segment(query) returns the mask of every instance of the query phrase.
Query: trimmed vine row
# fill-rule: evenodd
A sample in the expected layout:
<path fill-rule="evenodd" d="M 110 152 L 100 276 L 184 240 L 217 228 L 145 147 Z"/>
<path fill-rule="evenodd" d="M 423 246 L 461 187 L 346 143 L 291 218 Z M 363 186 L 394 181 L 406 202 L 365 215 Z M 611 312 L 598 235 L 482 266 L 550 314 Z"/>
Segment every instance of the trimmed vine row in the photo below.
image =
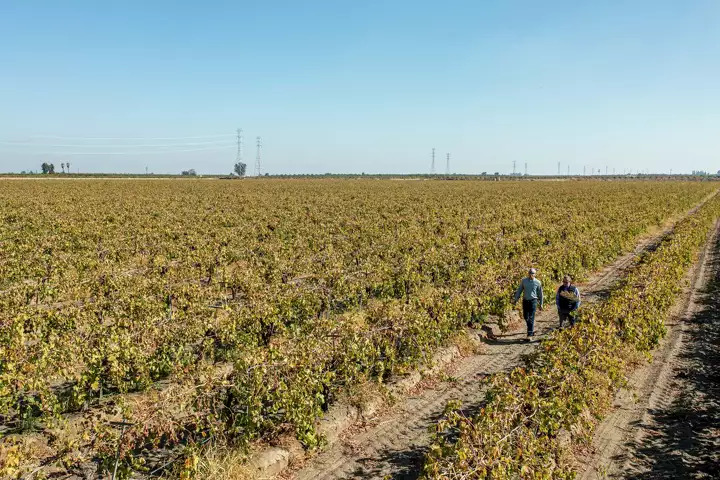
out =
<path fill-rule="evenodd" d="M 612 292 L 607 300 L 581 309 L 580 322 L 574 328 L 553 332 L 524 365 L 506 374 L 497 374 L 488 380 L 488 392 L 484 408 L 473 418 L 466 417 L 455 405 L 451 405 L 447 417 L 438 424 L 434 442 L 425 462 L 425 479 L 511 479 L 574 478 L 572 451 L 574 445 L 588 443 L 598 421 L 610 406 L 614 394 L 626 381 L 626 373 L 638 364 L 638 359 L 649 354 L 666 332 L 664 319 L 683 287 L 683 278 L 704 245 L 720 213 L 720 198 L 716 196 L 697 212 L 678 224 L 671 235 L 653 252 L 646 255 Z"/>
<path fill-rule="evenodd" d="M 241 446 L 291 433 L 310 449 L 322 443 L 314 423 L 342 391 L 363 381 L 381 381 L 422 361 L 462 327 L 508 310 L 511 286 L 528 265 L 535 265 L 547 281 L 567 272 L 580 278 L 632 247 L 640 234 L 689 209 L 714 190 L 713 184 L 681 182 L 525 182 L 492 184 L 485 182 L 273 181 L 256 182 L 95 180 L 91 181 L 19 181 L 4 183 L 0 201 L 0 476 L 17 477 L 40 467 L 42 472 L 79 472 L 89 466 L 105 473 L 118 461 L 120 476 L 157 470 L 171 459 L 208 442 Z"/>

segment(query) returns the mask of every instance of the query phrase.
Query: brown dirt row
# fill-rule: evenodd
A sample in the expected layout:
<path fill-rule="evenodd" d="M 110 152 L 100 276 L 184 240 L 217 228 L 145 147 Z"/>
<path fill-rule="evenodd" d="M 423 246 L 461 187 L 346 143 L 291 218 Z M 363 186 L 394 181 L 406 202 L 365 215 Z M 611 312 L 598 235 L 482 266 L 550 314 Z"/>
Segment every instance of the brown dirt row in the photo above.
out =
<path fill-rule="evenodd" d="M 720 343 L 720 224 L 718 224 L 696 268 L 688 277 L 688 286 L 682 301 L 677 304 L 667 324 L 668 334 L 654 354 L 652 362 L 640 368 L 630 377 L 628 388 L 621 390 L 616 397 L 613 410 L 598 427 L 589 451 L 581 452 L 580 479 L 587 480 L 606 478 L 662 479 L 720 478 Z"/>

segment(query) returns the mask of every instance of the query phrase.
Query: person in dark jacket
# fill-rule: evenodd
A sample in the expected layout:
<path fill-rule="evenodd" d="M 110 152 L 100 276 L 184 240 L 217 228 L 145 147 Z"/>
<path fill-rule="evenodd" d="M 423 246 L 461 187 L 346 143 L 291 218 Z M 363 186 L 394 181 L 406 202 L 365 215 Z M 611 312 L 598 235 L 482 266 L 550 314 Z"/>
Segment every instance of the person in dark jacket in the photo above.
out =
<path fill-rule="evenodd" d="M 581 303 L 579 290 L 576 286 L 572 285 L 572 280 L 570 276 L 566 275 L 563 278 L 562 284 L 558 289 L 556 295 L 556 303 L 559 316 L 560 328 L 562 328 L 564 320 L 568 320 L 571 327 L 575 325 L 575 313 Z"/>

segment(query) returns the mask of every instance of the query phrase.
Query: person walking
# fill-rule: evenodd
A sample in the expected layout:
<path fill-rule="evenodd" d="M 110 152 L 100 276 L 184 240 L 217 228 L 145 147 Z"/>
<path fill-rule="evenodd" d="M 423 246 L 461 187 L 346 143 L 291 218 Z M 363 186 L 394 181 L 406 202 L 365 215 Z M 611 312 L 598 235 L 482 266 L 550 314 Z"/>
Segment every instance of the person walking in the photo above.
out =
<path fill-rule="evenodd" d="M 581 302 L 579 289 L 576 286 L 572 285 L 572 280 L 569 275 L 565 275 L 562 280 L 562 284 L 558 289 L 556 295 L 556 303 L 558 311 L 560 328 L 562 328 L 565 320 L 569 321 L 571 328 L 575 323 L 575 313 L 580 305 Z"/>
<path fill-rule="evenodd" d="M 527 328 L 527 341 L 531 341 L 534 334 L 534 327 L 535 313 L 537 309 L 543 311 L 543 295 L 542 284 L 536 277 L 536 270 L 530 267 L 527 277 L 523 278 L 518 288 L 515 293 L 513 304 L 514 306 L 522 295 L 523 299 L 523 317 L 526 322 Z"/>

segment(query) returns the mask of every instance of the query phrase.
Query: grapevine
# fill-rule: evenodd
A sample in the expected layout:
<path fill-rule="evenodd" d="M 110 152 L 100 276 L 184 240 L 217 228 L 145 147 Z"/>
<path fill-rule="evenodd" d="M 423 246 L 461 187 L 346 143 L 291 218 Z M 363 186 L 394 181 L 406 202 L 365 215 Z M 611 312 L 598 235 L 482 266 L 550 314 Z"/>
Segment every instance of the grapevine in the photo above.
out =
<path fill-rule="evenodd" d="M 425 479 L 573 478 L 572 446 L 589 442 L 598 419 L 609 409 L 615 391 L 625 383 L 627 374 L 638 362 L 639 357 L 649 354 L 666 332 L 664 319 L 683 287 L 683 279 L 720 215 L 720 197 L 716 197 L 695 213 L 677 225 L 673 233 L 653 252 L 644 257 L 612 292 L 606 301 L 582 308 L 578 324 L 574 328 L 558 331 L 550 335 L 526 364 L 507 374 L 498 374 L 489 379 L 486 403 L 479 414 L 469 419 L 456 408 L 437 425 L 434 443 L 425 461 Z"/>
<path fill-rule="evenodd" d="M 639 235 L 692 207 L 715 190 L 712 184 L 684 182 L 507 182 L 414 182 L 274 180 L 260 182 L 89 180 L 69 182 L 6 181 L 0 193 L 0 395 L 0 460 L 0 476 L 17 476 L 40 465 L 71 471 L 92 463 L 105 470 L 120 451 L 122 472 L 153 470 L 143 462 L 160 446 L 171 453 L 211 440 L 241 446 L 291 433 L 310 449 L 322 443 L 314 423 L 345 389 L 366 381 L 378 382 L 414 367 L 465 326 L 508 311 L 511 288 L 528 265 L 536 266 L 546 282 L 568 273 L 580 279 L 633 246 Z M 122 437 L 111 421 L 131 424 Z M 529 212 L 523 211 L 530 200 L 536 206 Z"/>

